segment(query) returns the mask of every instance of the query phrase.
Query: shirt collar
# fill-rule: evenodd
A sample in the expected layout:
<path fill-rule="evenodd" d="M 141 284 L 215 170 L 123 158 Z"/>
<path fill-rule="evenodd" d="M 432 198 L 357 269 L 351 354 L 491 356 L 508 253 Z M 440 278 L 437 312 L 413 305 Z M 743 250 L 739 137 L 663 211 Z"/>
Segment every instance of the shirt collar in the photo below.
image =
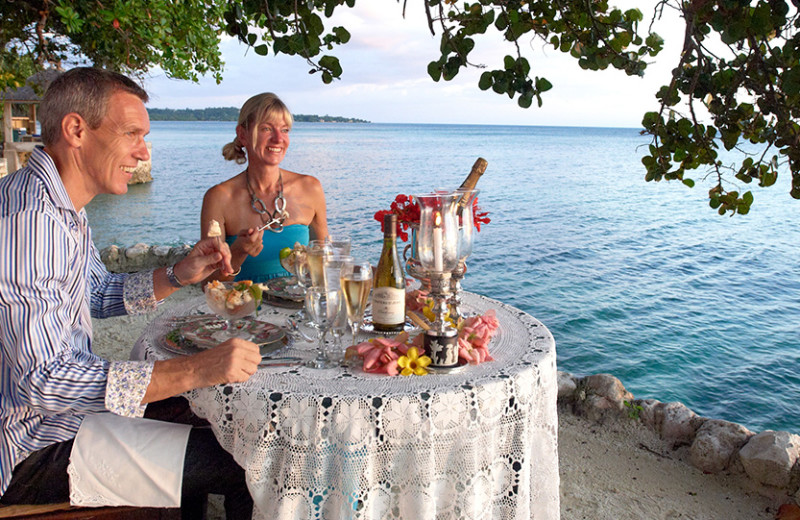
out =
<path fill-rule="evenodd" d="M 35 176 L 39 177 L 55 206 L 64 209 L 77 213 L 73 203 L 68 194 L 54 162 L 51 157 L 46 153 L 42 147 L 37 146 L 34 150 L 28 161 L 28 165 Z"/>

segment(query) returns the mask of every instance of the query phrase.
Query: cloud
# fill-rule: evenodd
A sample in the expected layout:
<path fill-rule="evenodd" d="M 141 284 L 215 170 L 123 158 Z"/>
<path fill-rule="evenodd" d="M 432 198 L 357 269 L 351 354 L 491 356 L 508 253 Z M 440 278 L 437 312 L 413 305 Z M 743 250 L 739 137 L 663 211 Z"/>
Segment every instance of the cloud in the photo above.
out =
<path fill-rule="evenodd" d="M 169 80 L 160 75 L 147 82 L 152 95 L 151 107 L 198 108 L 209 106 L 239 106 L 252 95 L 264 91 L 276 92 L 295 113 L 348 116 L 383 122 L 432 123 L 483 123 L 487 124 L 619 126 L 638 127 L 644 112 L 655 108 L 654 94 L 660 85 L 668 81 L 669 70 L 680 47 L 680 38 L 670 37 L 667 41 L 673 45 L 643 79 L 628 77 L 618 70 L 582 71 L 574 60 L 536 39 L 522 44 L 529 46 L 534 75 L 547 77 L 554 85 L 553 90 L 543 95 L 544 107 L 523 109 L 506 96 L 479 90 L 477 85 L 482 69 L 464 68 L 452 82 L 433 82 L 427 74 L 427 64 L 439 56 L 438 37 L 431 36 L 421 3 L 410 3 L 403 19 L 401 2 L 372 0 L 337 12 L 334 18 L 324 20 L 326 27 L 345 26 L 353 37 L 349 43 L 330 52 L 340 58 L 344 71 L 341 80 L 325 86 L 317 74 L 310 76 L 308 64 L 301 58 L 282 56 L 260 57 L 231 37 L 222 42 L 222 51 L 226 66 L 223 83 L 217 86 L 211 78 L 205 78 L 198 84 Z M 471 57 L 473 63 L 501 68 L 503 56 L 514 48 L 497 36 L 479 39 Z M 649 17 L 648 6 L 641 6 L 642 11 Z"/>

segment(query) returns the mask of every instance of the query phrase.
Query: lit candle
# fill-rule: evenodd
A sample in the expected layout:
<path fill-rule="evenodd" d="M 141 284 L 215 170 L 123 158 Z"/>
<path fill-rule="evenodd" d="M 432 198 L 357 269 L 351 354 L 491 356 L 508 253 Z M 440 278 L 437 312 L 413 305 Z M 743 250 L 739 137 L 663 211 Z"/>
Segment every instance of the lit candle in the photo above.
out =
<path fill-rule="evenodd" d="M 437 212 L 435 214 L 433 232 L 433 245 L 434 271 L 439 272 L 443 272 L 443 240 L 441 222 L 441 213 Z"/>

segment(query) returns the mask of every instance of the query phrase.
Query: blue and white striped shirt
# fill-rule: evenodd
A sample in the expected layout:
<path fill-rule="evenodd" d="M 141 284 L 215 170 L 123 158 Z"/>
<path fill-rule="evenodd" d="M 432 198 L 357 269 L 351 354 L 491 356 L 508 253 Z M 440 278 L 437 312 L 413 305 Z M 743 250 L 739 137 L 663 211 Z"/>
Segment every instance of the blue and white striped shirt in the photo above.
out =
<path fill-rule="evenodd" d="M 84 415 L 108 410 L 121 415 L 142 416 L 144 409 L 140 404 L 152 373 L 152 364 L 147 362 L 109 362 L 98 357 L 91 351 L 92 329 L 91 317 L 103 317 L 152 311 L 157 305 L 153 292 L 152 271 L 132 275 L 112 274 L 106 270 L 92 241 L 85 210 L 75 211 L 51 157 L 38 147 L 30 157 L 26 167 L 0 180 L 0 429 L 0 497 L 11 481 L 13 468 L 34 451 L 75 437 Z"/>

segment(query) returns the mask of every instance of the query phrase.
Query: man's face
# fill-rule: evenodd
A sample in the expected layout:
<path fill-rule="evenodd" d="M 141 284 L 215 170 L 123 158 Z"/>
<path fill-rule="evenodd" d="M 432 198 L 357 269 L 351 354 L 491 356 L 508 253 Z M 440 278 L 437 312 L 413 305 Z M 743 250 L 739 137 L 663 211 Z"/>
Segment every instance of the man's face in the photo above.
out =
<path fill-rule="evenodd" d="M 102 193 L 123 194 L 127 192 L 129 180 L 139 161 L 150 159 L 144 140 L 150 129 L 149 118 L 143 102 L 135 95 L 119 90 L 110 97 L 106 115 L 97 129 L 88 129 L 87 138 L 80 151 L 82 169 L 87 176 L 87 188 L 93 196 Z"/>

